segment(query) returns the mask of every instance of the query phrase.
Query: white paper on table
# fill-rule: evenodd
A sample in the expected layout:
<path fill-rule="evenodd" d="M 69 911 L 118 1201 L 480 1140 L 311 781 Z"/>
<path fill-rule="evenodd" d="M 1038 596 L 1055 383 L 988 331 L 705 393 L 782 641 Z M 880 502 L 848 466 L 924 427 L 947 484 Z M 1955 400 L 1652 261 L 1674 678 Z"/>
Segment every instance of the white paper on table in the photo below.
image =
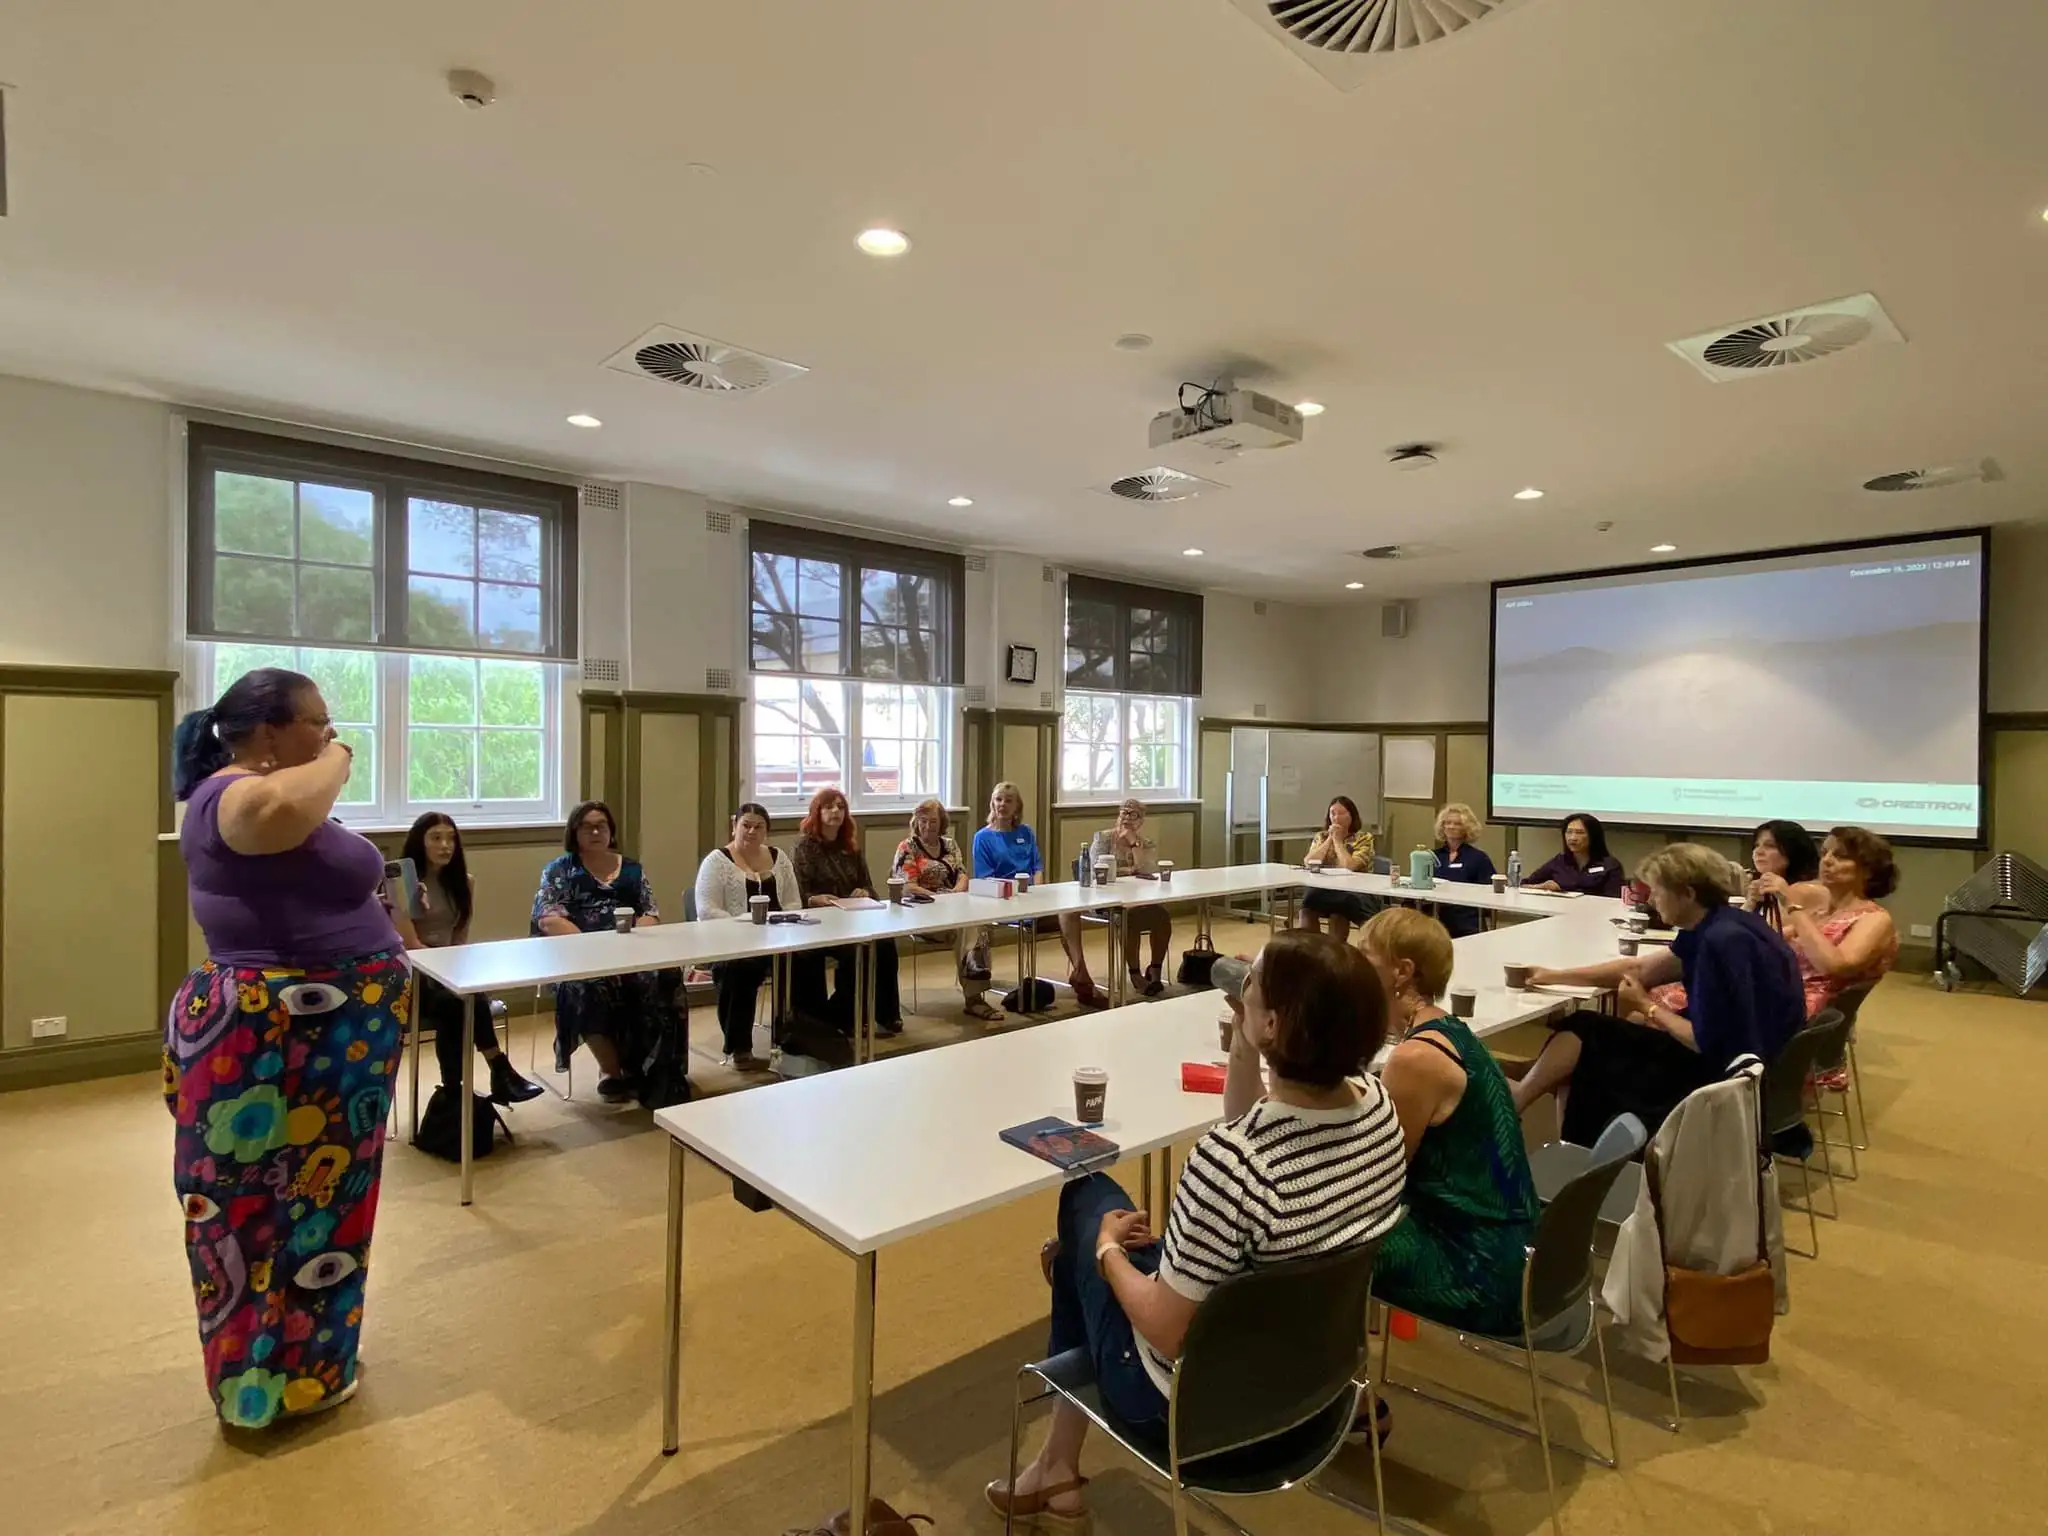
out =
<path fill-rule="evenodd" d="M 838 898 L 836 905 L 841 909 L 854 911 L 877 910 L 886 907 L 888 903 L 877 899 L 865 897 Z"/>

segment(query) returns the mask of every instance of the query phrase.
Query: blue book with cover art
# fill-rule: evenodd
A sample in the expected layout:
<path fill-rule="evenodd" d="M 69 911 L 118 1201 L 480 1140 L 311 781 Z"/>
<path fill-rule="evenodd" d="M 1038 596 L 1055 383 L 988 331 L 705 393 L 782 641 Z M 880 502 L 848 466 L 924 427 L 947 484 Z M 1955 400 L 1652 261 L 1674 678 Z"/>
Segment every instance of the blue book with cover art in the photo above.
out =
<path fill-rule="evenodd" d="M 1056 1117 L 1046 1118 L 1005 1129 L 1000 1132 L 1001 1139 L 1068 1172 L 1087 1172 L 1113 1164 L 1121 1151 L 1118 1144 L 1097 1133 Z"/>

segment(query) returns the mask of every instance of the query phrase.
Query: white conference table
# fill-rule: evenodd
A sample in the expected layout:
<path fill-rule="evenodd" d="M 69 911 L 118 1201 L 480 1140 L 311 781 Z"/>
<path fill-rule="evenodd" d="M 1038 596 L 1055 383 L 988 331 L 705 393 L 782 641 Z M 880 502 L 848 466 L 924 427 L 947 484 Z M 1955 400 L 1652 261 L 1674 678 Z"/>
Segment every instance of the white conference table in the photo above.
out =
<path fill-rule="evenodd" d="M 853 1261 L 854 1319 L 849 1497 L 853 1536 L 862 1536 L 869 1495 L 877 1258 L 883 1247 L 1061 1184 L 1068 1175 L 999 1139 L 1002 1128 L 1073 1112 L 1072 1073 L 1077 1065 L 1103 1066 L 1110 1076 L 1103 1133 L 1119 1144 L 1122 1162 L 1143 1159 L 1139 1198 L 1163 1227 L 1168 1165 L 1163 1153 L 1209 1128 L 1222 1117 L 1222 1096 L 1183 1091 L 1180 1064 L 1219 1060 L 1219 997 L 1198 993 L 1058 1020 L 1034 1029 L 972 1040 L 943 1050 L 901 1055 L 855 1070 L 801 1079 L 660 1110 L 655 1123 L 670 1136 L 664 1350 L 663 1451 L 673 1455 L 680 1443 L 683 1224 L 686 1149 L 753 1189 Z M 1595 989 L 1507 990 L 1503 964 L 1582 965 L 1606 958 L 1617 950 L 1613 930 L 1603 915 L 1590 914 L 1457 939 L 1453 986 L 1477 992 L 1471 1025 L 1481 1036 L 1575 1010 Z"/>
<path fill-rule="evenodd" d="M 1121 941 L 1120 911 L 1126 906 L 1191 901 L 1206 911 L 1214 899 L 1299 885 L 1305 872 L 1282 863 L 1177 871 L 1165 882 L 1129 876 L 1104 885 L 1040 884 L 1008 899 L 946 892 L 925 903 L 880 906 L 866 910 L 807 909 L 802 922 L 757 924 L 745 918 L 655 924 L 630 931 L 543 936 L 411 951 L 413 967 L 458 996 L 513 993 L 552 984 L 752 958 L 774 960 L 809 951 L 850 946 L 856 955 L 856 1060 L 873 1057 L 873 946 L 876 942 L 989 926 L 1015 926 L 1019 934 L 1021 982 L 1035 977 L 1035 928 L 1040 919 L 1099 912 L 1111 915 L 1113 945 Z M 468 1206 L 475 1200 L 472 1124 L 465 1115 L 460 1129 L 460 1202 Z M 474 1052 L 463 1053 L 464 1103 L 474 1092 Z M 1122 968 L 1111 964 L 1112 997 Z"/>

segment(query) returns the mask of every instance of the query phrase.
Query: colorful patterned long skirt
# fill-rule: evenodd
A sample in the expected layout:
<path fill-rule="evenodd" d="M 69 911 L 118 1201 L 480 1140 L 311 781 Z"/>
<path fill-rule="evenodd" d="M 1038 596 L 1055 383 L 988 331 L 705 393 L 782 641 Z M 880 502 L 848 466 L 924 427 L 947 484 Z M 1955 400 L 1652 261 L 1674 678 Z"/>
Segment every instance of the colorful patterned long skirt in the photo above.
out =
<path fill-rule="evenodd" d="M 182 1201 L 208 1388 L 225 1425 L 262 1428 L 281 1414 L 312 1409 L 354 1382 L 390 1089 L 410 1008 L 411 971 L 399 950 L 322 969 L 238 968 L 206 963 L 190 975 L 171 1006 L 166 1033 L 165 1097 L 176 1123 L 174 1182 Z"/>

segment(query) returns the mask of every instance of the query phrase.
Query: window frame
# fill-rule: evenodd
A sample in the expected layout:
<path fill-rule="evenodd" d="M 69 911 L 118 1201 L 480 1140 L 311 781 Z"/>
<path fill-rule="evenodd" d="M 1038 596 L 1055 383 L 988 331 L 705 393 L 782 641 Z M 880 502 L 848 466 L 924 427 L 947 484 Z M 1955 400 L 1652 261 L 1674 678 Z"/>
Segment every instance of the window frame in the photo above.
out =
<path fill-rule="evenodd" d="M 865 539 L 753 518 L 748 525 L 744 630 L 748 672 L 758 675 L 899 684 L 952 690 L 965 683 L 965 562 L 962 556 L 944 551 Z M 862 668 L 862 577 L 871 571 L 929 579 L 933 587 L 931 677 L 904 677 L 898 671 L 869 673 Z M 756 602 L 756 560 L 763 555 L 839 567 L 839 614 L 832 620 L 840 629 L 838 665 L 829 669 L 804 666 L 802 623 L 802 608 L 787 614 Z M 760 666 L 755 617 L 760 612 L 798 620 L 795 665 L 787 668 Z"/>
<path fill-rule="evenodd" d="M 204 680 L 197 691 L 209 700 L 219 696 L 218 655 L 223 646 L 339 652 L 370 657 L 373 667 L 374 730 L 377 742 L 373 796 L 368 803 L 337 803 L 332 814 L 343 824 L 359 830 L 403 829 L 419 816 L 433 810 L 453 816 L 464 827 L 551 825 L 560 821 L 564 807 L 567 681 L 562 666 L 540 658 L 494 653 L 473 656 L 436 652 L 382 650 L 368 646 L 192 637 L 188 643 L 188 676 Z M 414 658 L 511 663 L 538 667 L 541 678 L 541 795 L 534 800 L 414 800 L 410 798 L 411 664 Z M 421 728 L 466 731 L 474 737 L 491 728 L 483 725 L 480 673 L 477 726 L 429 725 Z"/>
<path fill-rule="evenodd" d="M 1109 806 L 1131 797 L 1148 804 L 1187 802 L 1197 798 L 1193 782 L 1193 738 L 1195 722 L 1195 699 L 1183 695 L 1122 692 L 1096 688 L 1069 687 L 1063 694 L 1055 769 L 1056 807 Z M 1113 701 L 1116 707 L 1117 736 L 1114 754 L 1117 770 L 1115 785 L 1103 788 L 1069 789 L 1066 778 L 1066 754 L 1070 741 L 1066 728 L 1069 702 L 1076 698 Z M 1141 706 L 1168 705 L 1179 718 L 1177 787 L 1132 788 L 1130 782 L 1131 725 L 1134 711 Z"/>
<path fill-rule="evenodd" d="M 1195 698 L 1202 693 L 1203 599 L 1200 594 L 1104 579 L 1076 573 L 1068 576 L 1063 597 L 1062 632 L 1062 676 L 1067 687 L 1088 693 L 1118 693 L 1154 698 Z M 1110 609 L 1110 675 L 1106 680 L 1078 670 L 1073 659 L 1073 608 L 1076 602 Z M 1133 678 L 1132 647 L 1138 626 L 1133 616 L 1140 612 L 1158 615 L 1165 621 L 1167 645 L 1148 649 L 1156 675 L 1143 680 Z"/>
<path fill-rule="evenodd" d="M 959 732 L 957 690 L 949 686 L 874 678 L 843 678 L 770 671 L 752 671 L 745 701 L 745 779 L 750 797 L 778 818 L 802 816 L 817 788 L 793 796 L 767 793 L 761 786 L 758 745 L 761 737 L 759 686 L 763 681 L 780 684 L 826 683 L 846 689 L 847 707 L 839 739 L 845 742 L 842 772 L 828 783 L 845 794 L 851 810 L 857 817 L 907 813 L 925 799 L 936 798 L 949 805 L 954 804 Z M 936 728 L 936 738 L 876 737 L 886 741 L 937 740 L 936 786 L 928 793 L 875 794 L 861 787 L 865 687 L 923 691 Z M 780 737 L 788 734 L 780 730 L 768 733 Z M 805 739 L 800 728 L 796 740 Z"/>
<path fill-rule="evenodd" d="M 320 442 L 193 422 L 186 427 L 186 631 L 190 641 L 542 661 L 574 661 L 578 654 L 578 493 L 574 486 L 336 446 Z M 229 631 L 215 620 L 215 475 L 222 472 L 365 489 L 373 495 L 373 637 L 367 641 L 331 641 L 318 638 Z M 409 582 L 409 505 L 414 498 L 536 516 L 541 522 L 540 643 L 536 651 L 487 646 L 439 646 L 411 641 L 407 626 Z M 296 552 L 291 561 L 295 576 L 301 562 Z"/>

